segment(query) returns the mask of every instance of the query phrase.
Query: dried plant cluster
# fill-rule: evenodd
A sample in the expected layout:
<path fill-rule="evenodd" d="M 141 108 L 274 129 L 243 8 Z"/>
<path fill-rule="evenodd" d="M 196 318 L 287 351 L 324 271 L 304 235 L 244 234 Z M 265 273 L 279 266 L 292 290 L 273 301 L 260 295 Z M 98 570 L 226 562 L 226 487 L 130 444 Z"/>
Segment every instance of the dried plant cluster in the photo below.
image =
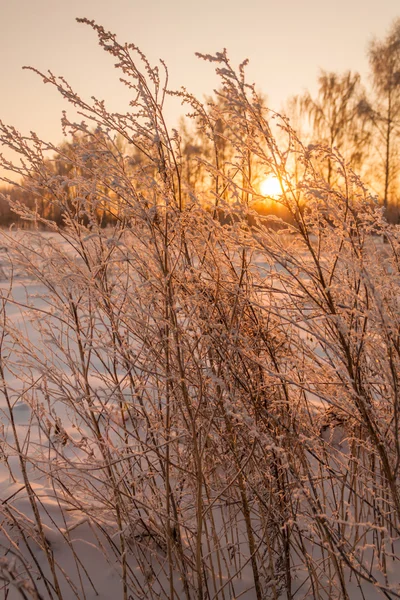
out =
<path fill-rule="evenodd" d="M 83 535 L 118 575 L 113 598 L 156 599 L 307 598 L 400 598 L 399 555 L 400 512 L 399 369 L 399 229 L 388 225 L 367 190 L 338 153 L 318 146 L 304 147 L 286 119 L 267 110 L 245 78 L 244 63 L 236 74 L 224 52 L 202 57 L 215 63 L 221 82 L 218 102 L 204 106 L 184 90 L 177 94 L 188 105 L 209 149 L 208 159 L 193 159 L 189 174 L 202 167 L 202 189 L 195 187 L 183 168 L 180 137 L 166 128 L 163 109 L 167 90 L 167 72 L 152 67 L 134 45 L 120 45 L 114 36 L 92 22 L 85 21 L 97 32 L 101 46 L 114 57 L 133 98 L 129 114 L 109 113 L 102 101 L 85 102 L 60 78 L 44 75 L 83 115 L 83 122 L 62 121 L 71 141 L 67 174 L 55 176 L 46 158 L 50 149 L 59 159 L 63 150 L 1 124 L 0 140 L 21 154 L 21 166 L 5 165 L 23 176 L 23 184 L 40 200 L 45 194 L 62 211 L 65 224 L 62 228 L 21 204 L 13 207 L 25 218 L 52 231 L 1 232 L 4 252 L 0 373 L 2 434 L 1 455 L 9 487 L 1 502 L 0 571 L 3 598 L 91 598 L 102 592 L 82 541 Z M 281 185 L 280 203 L 286 219 L 259 214 L 254 208 L 260 200 L 254 185 L 254 171 L 275 174 Z M 33 282 L 38 295 L 22 299 L 17 293 L 23 282 Z M 99 209 L 112 212 L 114 225 L 104 230 L 99 224 Z M 31 335 L 12 318 L 17 308 L 23 310 Z M 322 176 L 327 160 L 335 176 L 334 188 Z M 20 406 L 29 413 L 27 428 L 17 426 Z"/>

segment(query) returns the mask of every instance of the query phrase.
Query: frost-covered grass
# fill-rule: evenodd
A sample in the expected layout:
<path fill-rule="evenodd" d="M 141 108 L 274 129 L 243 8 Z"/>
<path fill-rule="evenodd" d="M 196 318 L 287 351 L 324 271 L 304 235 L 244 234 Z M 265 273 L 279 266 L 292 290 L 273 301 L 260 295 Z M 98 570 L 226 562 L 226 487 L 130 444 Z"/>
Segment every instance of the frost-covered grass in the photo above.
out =
<path fill-rule="evenodd" d="M 243 66 L 236 75 L 224 53 L 205 57 L 217 64 L 222 84 L 218 105 L 203 106 L 184 91 L 179 96 L 193 108 L 204 154 L 184 164 L 180 136 L 167 130 L 162 117 L 164 90 L 159 73 L 139 54 L 145 69 L 137 67 L 134 47 L 120 46 L 112 35 L 93 25 L 105 50 L 112 53 L 136 92 L 131 115 L 110 114 L 101 103 L 86 104 L 61 80 L 46 76 L 96 127 L 62 121 L 72 140 L 69 148 L 57 148 L 0 125 L 0 141 L 19 151 L 25 163 L 9 167 L 23 177 L 21 184 L 38 197 L 38 205 L 56 207 L 64 216 L 64 228 L 21 205 L 14 208 L 35 226 L 46 224 L 48 231 L 1 232 L 2 253 L 0 367 L 2 429 L 0 569 L 3 598 L 65 598 L 272 599 L 399 598 L 400 439 L 399 434 L 399 228 L 389 226 L 363 184 L 338 154 L 323 147 L 304 148 L 286 119 L 267 111 L 244 79 Z M 253 203 L 260 200 L 254 185 L 256 171 L 274 173 L 281 183 L 285 220 L 255 213 Z M 102 230 L 100 213 L 112 210 L 114 226 Z M 322 176 L 327 159 L 335 175 L 330 186 Z M 272 134 L 272 117 L 282 129 L 279 140 Z M 57 154 L 52 162 L 42 158 L 49 149 Z M 191 172 L 196 172 L 203 185 L 193 184 Z"/>
<path fill-rule="evenodd" d="M 241 330 L 227 330 L 225 311 L 232 311 L 225 289 L 220 304 L 207 299 L 202 288 L 199 299 L 183 290 L 177 307 L 177 327 L 181 333 L 179 352 L 197 346 L 184 358 L 190 405 L 175 392 L 168 440 L 165 419 L 167 409 L 166 382 L 157 345 L 162 343 L 158 320 L 138 293 L 151 278 L 140 279 L 138 272 L 119 274 L 129 264 L 124 255 L 108 262 L 110 279 L 115 287 L 124 281 L 124 291 L 115 292 L 115 298 L 124 298 L 124 309 L 114 303 L 104 309 L 104 292 L 96 287 L 97 278 L 82 288 L 84 263 L 60 235 L 2 233 L 9 250 L 3 264 L 7 279 L 2 281 L 4 332 L 2 351 L 5 385 L 1 406 L 4 438 L 1 483 L 4 522 L 1 542 L 6 559 L 2 573 L 17 598 L 15 582 L 23 582 L 23 592 L 34 597 L 33 586 L 45 597 L 55 592 L 43 585 L 44 577 L 57 579 L 59 597 L 113 597 L 123 593 L 121 578 L 121 539 L 126 543 L 125 577 L 130 593 L 171 597 L 171 584 L 177 598 L 192 594 L 197 538 L 201 541 L 203 580 L 210 597 L 256 597 L 248 543 L 255 544 L 260 587 L 273 597 L 285 597 L 285 534 L 288 529 L 288 558 L 293 597 L 319 597 L 311 586 L 315 569 L 321 597 L 341 597 L 337 568 L 351 599 L 379 593 L 364 578 L 391 590 L 396 583 L 398 544 L 388 488 L 372 446 L 350 401 L 343 367 L 338 366 L 325 329 L 308 298 L 301 321 L 292 314 L 301 294 L 286 293 L 292 277 L 288 264 L 267 263 L 260 250 L 248 266 L 253 281 L 251 316 L 257 310 L 267 330 L 254 329 L 241 299 Z M 201 438 L 202 535 L 196 527 L 198 473 L 192 464 L 193 438 Z M 169 484 L 178 512 L 172 522 L 180 534 L 167 529 L 165 465 L 170 469 Z M 369 239 L 367 251 L 388 261 L 386 246 Z M 115 345 L 109 323 L 118 323 L 126 343 Z M 108 249 L 112 233 L 99 230 L 97 243 Z M 307 260 L 305 249 L 295 246 L 294 261 Z M 228 259 L 233 265 L 243 260 L 235 250 Z M 118 489 L 122 515 L 118 518 L 115 495 Z M 176 554 L 168 558 L 168 534 Z M 99 263 L 91 236 L 91 259 Z M 304 270 L 300 285 L 312 285 Z M 331 554 L 328 541 L 340 545 Z M 219 321 L 207 311 L 222 313 Z M 196 422 L 196 433 L 190 427 L 190 417 Z M 137 309 L 143 310 L 139 330 Z M 280 244 L 275 233 L 270 239 Z"/>

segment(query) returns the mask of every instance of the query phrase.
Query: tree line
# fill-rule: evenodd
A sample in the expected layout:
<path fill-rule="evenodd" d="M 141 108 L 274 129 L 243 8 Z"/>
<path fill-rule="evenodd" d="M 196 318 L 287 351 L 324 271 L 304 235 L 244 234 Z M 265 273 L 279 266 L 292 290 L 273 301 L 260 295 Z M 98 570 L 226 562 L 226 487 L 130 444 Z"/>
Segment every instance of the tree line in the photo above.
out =
<path fill-rule="evenodd" d="M 288 112 L 303 129 L 303 139 L 308 138 L 311 143 L 320 143 L 339 150 L 361 176 L 385 208 L 387 218 L 394 222 L 398 222 L 400 212 L 399 205 L 400 195 L 399 191 L 400 109 L 400 19 L 396 18 L 384 39 L 373 39 L 368 46 L 369 72 L 369 87 L 364 86 L 359 73 L 349 71 L 341 74 L 332 72 L 322 71 L 318 79 L 318 90 L 315 98 L 309 92 L 291 99 L 288 105 Z M 332 183 L 334 175 L 332 171 L 332 162 L 327 160 L 326 175 L 328 183 Z"/>
<path fill-rule="evenodd" d="M 292 97 L 286 104 L 285 112 L 304 143 L 312 149 L 316 146 L 332 148 L 339 152 L 363 180 L 384 208 L 387 219 L 394 224 L 400 221 L 400 18 L 396 18 L 384 39 L 373 39 L 368 46 L 369 72 L 369 86 L 364 85 L 359 73 L 350 71 L 339 73 L 322 70 L 318 78 L 318 89 L 314 96 L 309 92 Z M 241 200 L 249 201 L 249 193 L 255 199 L 254 206 L 258 212 L 283 214 L 278 202 L 265 202 L 262 197 L 256 198 L 254 191 L 265 174 L 259 171 L 256 159 L 246 169 L 233 173 L 229 168 L 236 143 L 234 124 L 225 122 L 224 114 L 229 111 L 228 100 L 216 90 L 214 97 L 208 98 L 207 104 L 219 117 L 215 120 L 214 135 L 212 144 L 197 118 L 197 126 L 182 118 L 176 135 L 180 148 L 180 169 L 186 180 L 186 188 L 182 194 L 188 198 L 194 194 L 213 206 L 213 201 L 206 197 L 208 172 L 205 166 L 211 155 L 217 154 L 219 166 L 227 177 L 237 180 L 241 177 L 244 193 Z M 80 215 L 87 224 L 93 218 L 103 226 L 113 223 L 118 216 L 119 208 L 118 190 L 110 182 L 110 186 L 98 185 L 92 165 L 90 138 L 81 133 L 58 147 L 53 159 L 46 160 L 47 168 L 54 172 L 54 178 L 84 174 L 93 184 L 93 214 Z M 48 192 L 39 185 L 40 174 L 32 172 L 23 176 L 18 185 L 0 187 L 0 224 L 9 225 L 22 217 L 14 211 L 23 204 L 40 217 L 62 224 L 64 216 L 61 208 Z M 132 175 L 140 167 L 146 171 L 151 167 L 143 154 L 125 149 L 122 138 L 111 141 L 104 136 L 104 150 L 107 154 L 107 144 L 115 144 L 119 152 L 129 152 L 126 162 L 128 171 L 133 166 Z M 325 151 L 322 168 L 328 185 L 335 184 L 334 162 Z M 76 156 L 78 146 L 87 145 L 87 167 L 83 173 L 80 162 L 78 174 Z M 72 212 L 77 204 L 74 186 L 67 191 Z M 32 181 L 38 179 L 37 193 L 32 193 Z M 298 167 L 294 163 L 291 170 L 295 179 Z"/>

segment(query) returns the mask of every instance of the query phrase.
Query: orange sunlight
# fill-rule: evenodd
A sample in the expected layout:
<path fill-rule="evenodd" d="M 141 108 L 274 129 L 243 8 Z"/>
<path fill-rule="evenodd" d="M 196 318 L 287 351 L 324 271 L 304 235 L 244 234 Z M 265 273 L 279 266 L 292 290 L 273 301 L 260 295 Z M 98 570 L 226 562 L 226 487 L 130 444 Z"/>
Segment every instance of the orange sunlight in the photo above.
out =
<path fill-rule="evenodd" d="M 269 174 L 260 184 L 260 194 L 265 197 L 272 199 L 276 199 L 282 195 L 282 188 L 280 183 L 278 179 L 274 174 Z"/>

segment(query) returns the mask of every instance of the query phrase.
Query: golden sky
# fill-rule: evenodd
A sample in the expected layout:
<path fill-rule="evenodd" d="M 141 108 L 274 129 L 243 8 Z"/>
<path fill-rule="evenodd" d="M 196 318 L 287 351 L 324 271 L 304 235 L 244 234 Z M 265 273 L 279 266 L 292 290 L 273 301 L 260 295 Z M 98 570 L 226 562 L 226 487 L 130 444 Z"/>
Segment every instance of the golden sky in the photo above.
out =
<path fill-rule="evenodd" d="M 54 89 L 44 85 L 34 73 L 20 70 L 23 65 L 30 65 L 43 70 L 49 68 L 57 74 L 65 76 L 75 90 L 88 98 L 93 95 L 106 100 L 112 109 L 125 109 L 127 96 L 122 95 L 111 60 L 98 46 L 94 32 L 87 27 L 75 22 L 75 17 L 87 17 L 95 20 L 118 35 L 121 41 L 131 41 L 139 45 L 152 61 L 164 57 L 169 67 L 172 87 L 183 85 L 198 96 L 211 93 L 216 84 L 212 64 L 199 61 L 194 55 L 195 51 L 211 53 L 225 46 L 236 64 L 246 57 L 250 59 L 249 78 L 268 96 L 270 107 L 280 110 L 287 97 L 308 88 L 314 90 L 319 69 L 341 71 L 349 69 L 367 73 L 366 46 L 373 36 L 383 37 L 395 17 L 400 15 L 400 3 L 393 0 L 271 0 L 0 0 L 0 118 L 24 132 L 35 131 L 43 137 L 55 142 L 61 139 L 60 117 L 62 108 L 67 108 Z M 180 109 L 178 105 L 169 107 L 169 122 L 175 126 Z"/>

